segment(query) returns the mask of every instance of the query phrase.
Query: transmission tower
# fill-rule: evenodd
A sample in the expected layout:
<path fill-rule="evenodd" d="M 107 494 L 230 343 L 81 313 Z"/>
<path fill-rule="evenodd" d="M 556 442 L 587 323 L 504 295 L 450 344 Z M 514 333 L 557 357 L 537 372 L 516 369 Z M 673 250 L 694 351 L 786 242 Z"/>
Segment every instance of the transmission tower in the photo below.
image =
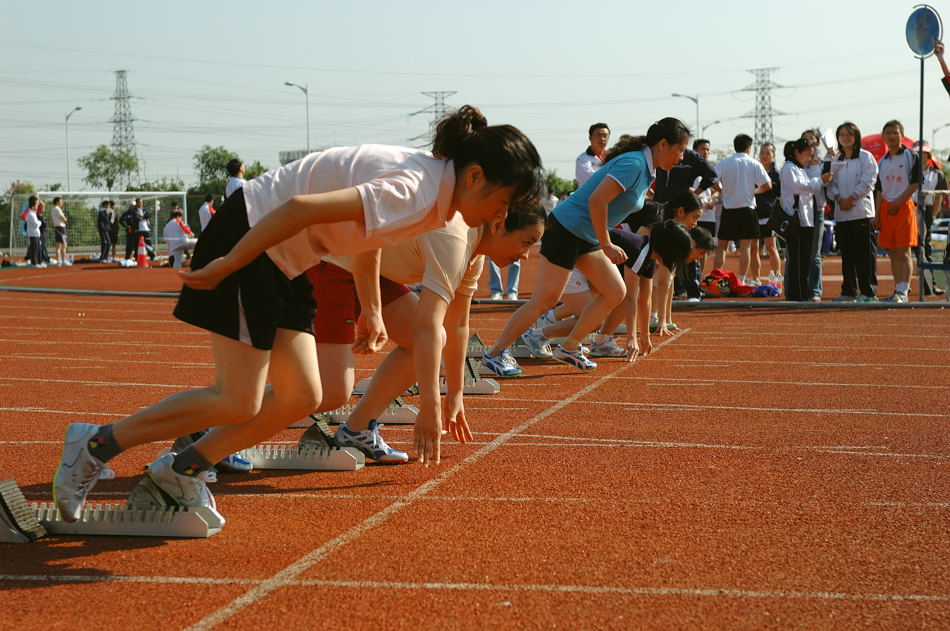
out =
<path fill-rule="evenodd" d="M 454 95 L 458 91 L 424 91 L 420 93 L 431 98 L 435 101 L 427 107 L 419 110 L 410 114 L 410 117 L 422 114 L 432 114 L 432 118 L 430 122 L 430 132 L 421 134 L 409 139 L 410 142 L 423 141 L 421 145 L 415 145 L 418 147 L 426 146 L 431 143 L 433 131 L 436 123 L 444 117 L 448 110 L 445 104 L 445 98 Z"/>
<path fill-rule="evenodd" d="M 785 114 L 772 108 L 771 90 L 782 86 L 773 82 L 769 75 L 778 68 L 773 67 L 748 70 L 755 78 L 755 82 L 741 91 L 755 91 L 755 110 L 746 114 L 742 118 L 754 118 L 755 133 L 754 137 L 757 145 L 774 142 L 773 133 L 773 116 Z"/>

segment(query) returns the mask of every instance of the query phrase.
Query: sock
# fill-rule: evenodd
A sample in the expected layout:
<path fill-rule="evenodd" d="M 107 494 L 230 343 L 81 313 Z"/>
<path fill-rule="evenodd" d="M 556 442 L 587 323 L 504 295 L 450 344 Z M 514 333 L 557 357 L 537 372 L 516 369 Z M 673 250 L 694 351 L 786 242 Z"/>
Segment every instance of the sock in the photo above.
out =
<path fill-rule="evenodd" d="M 900 283 L 896 283 L 896 293 L 907 294 L 909 289 L 909 283 L 902 282 Z"/>
<path fill-rule="evenodd" d="M 210 470 L 214 466 L 191 445 L 175 456 L 172 466 L 173 471 L 180 474 L 193 477 L 204 471 Z"/>
<path fill-rule="evenodd" d="M 116 442 L 113 434 L 112 425 L 101 425 L 96 434 L 90 439 L 88 446 L 90 454 L 103 463 L 106 463 L 124 450 Z"/>

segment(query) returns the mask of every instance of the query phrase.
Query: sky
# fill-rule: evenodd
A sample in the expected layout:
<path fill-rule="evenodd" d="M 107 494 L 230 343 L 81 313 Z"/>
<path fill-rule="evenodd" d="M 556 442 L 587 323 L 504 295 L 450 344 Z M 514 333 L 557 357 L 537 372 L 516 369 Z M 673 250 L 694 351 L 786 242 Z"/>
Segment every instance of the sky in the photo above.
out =
<path fill-rule="evenodd" d="M 623 133 L 642 134 L 654 120 L 673 115 L 696 127 L 696 104 L 674 92 L 699 97 L 699 129 L 718 151 L 730 153 L 734 135 L 754 132 L 754 92 L 743 90 L 754 82 L 749 69 L 772 68 L 773 98 L 775 139 L 794 139 L 806 128 L 828 129 L 850 119 L 866 134 L 876 133 L 892 117 L 904 122 L 909 137 L 918 137 L 920 65 L 905 40 L 905 24 L 916 3 L 891 0 L 770 2 L 736 0 L 714 3 L 691 0 L 641 1 L 486 0 L 475 4 L 437 0 L 333 2 L 318 0 L 275 3 L 166 0 L 154 3 L 102 0 L 80 3 L 51 0 L 8 6 L 0 49 L 0 189 L 17 180 L 29 180 L 40 190 L 67 181 L 67 113 L 80 106 L 68 121 L 69 182 L 73 191 L 89 190 L 76 159 L 111 141 L 116 69 L 127 70 L 137 149 L 146 181 L 177 177 L 194 185 L 193 155 L 203 145 L 224 146 L 248 162 L 258 160 L 270 168 L 279 167 L 278 152 L 307 147 L 306 99 L 285 81 L 308 86 L 311 148 L 368 143 L 418 146 L 431 121 L 432 100 L 424 91 L 452 91 L 447 106 L 476 105 L 492 124 L 509 123 L 521 128 L 536 144 L 547 169 L 572 179 L 575 157 L 587 147 L 587 127 L 594 122 L 608 122 L 615 138 Z M 950 122 L 950 100 L 941 85 L 938 61 L 926 58 L 924 136 L 932 142 L 935 129 Z M 945 156 L 950 145 L 950 126 L 936 131 L 936 148 Z"/>

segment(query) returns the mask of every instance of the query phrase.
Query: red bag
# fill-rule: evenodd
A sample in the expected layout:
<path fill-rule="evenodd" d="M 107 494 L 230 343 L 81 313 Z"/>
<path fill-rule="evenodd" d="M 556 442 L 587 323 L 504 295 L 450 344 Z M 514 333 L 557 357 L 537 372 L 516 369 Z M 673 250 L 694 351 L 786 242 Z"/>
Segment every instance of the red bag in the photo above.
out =
<path fill-rule="evenodd" d="M 719 268 L 715 268 L 703 280 L 700 284 L 701 290 L 708 295 L 721 297 L 730 296 L 737 296 L 741 297 L 751 295 L 754 291 L 754 287 L 741 284 L 737 276 L 734 272 L 729 271 Z"/>

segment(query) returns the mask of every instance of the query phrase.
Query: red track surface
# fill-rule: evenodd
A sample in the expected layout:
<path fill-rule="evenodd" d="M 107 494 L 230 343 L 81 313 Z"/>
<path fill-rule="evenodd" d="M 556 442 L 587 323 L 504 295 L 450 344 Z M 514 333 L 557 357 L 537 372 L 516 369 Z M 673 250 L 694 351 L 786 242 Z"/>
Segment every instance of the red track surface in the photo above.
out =
<path fill-rule="evenodd" d="M 943 310 L 880 311 L 719 311 L 676 314 L 683 333 L 634 365 L 606 359 L 595 373 L 583 374 L 555 364 L 525 360 L 526 378 L 503 381 L 500 395 L 465 399 L 476 443 L 444 445 L 442 466 L 369 467 L 349 473 L 254 472 L 248 475 L 222 475 L 212 487 L 228 524 L 211 539 L 49 538 L 30 545 L 0 545 L 0 629 L 453 629 L 641 629 L 697 628 L 950 629 L 950 499 L 947 383 L 950 319 Z M 0 478 L 15 477 L 30 500 L 46 500 L 64 429 L 70 421 L 109 422 L 178 390 L 210 383 L 213 369 L 205 335 L 171 318 L 172 300 L 0 293 Z M 90 269 L 16 270 L 0 275 L 2 283 L 24 276 L 23 284 L 175 291 L 173 271 Z M 122 501 L 160 445 L 133 449 L 112 462 L 118 479 L 98 483 L 91 501 Z M 476 306 L 472 326 L 487 341 L 495 338 L 510 310 Z M 390 441 L 408 450 L 412 430 L 388 426 Z M 295 441 L 301 431 L 288 429 L 274 440 Z M 380 358 L 360 358 L 363 377 Z"/>

